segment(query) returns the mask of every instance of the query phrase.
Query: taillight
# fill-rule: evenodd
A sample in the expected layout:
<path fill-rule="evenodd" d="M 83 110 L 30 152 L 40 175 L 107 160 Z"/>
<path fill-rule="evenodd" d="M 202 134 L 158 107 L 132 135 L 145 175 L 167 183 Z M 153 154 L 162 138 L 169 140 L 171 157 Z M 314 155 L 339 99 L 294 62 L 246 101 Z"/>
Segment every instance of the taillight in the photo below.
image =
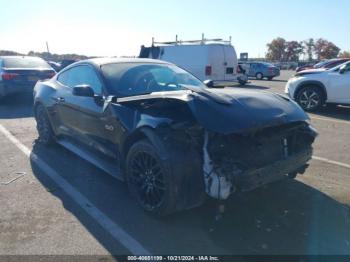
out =
<path fill-rule="evenodd" d="M 238 65 L 236 69 L 237 74 L 240 74 L 242 72 L 241 69 L 240 65 Z"/>
<path fill-rule="evenodd" d="M 271 73 L 272 71 L 273 73 L 274 69 L 273 67 L 269 67 L 268 69 Z"/>
<path fill-rule="evenodd" d="M 206 76 L 210 76 L 212 73 L 212 67 L 210 66 L 206 66 L 205 69 L 205 74 Z"/>
<path fill-rule="evenodd" d="M 20 74 L 12 73 L 2 73 L 1 76 L 2 79 L 5 80 L 11 80 L 18 76 Z"/>

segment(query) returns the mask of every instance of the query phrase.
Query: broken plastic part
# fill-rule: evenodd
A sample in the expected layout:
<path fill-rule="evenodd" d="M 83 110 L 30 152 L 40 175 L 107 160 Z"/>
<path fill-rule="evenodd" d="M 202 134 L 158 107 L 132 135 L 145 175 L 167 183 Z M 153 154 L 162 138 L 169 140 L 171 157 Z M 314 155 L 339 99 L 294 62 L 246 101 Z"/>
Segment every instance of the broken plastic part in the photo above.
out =
<path fill-rule="evenodd" d="M 229 181 L 228 181 L 226 177 L 216 173 L 215 171 L 207 149 L 208 145 L 209 135 L 206 130 L 204 134 L 203 153 L 203 167 L 204 177 L 205 183 L 206 193 L 210 196 L 217 199 L 223 200 L 228 198 L 232 190 L 233 184 Z"/>

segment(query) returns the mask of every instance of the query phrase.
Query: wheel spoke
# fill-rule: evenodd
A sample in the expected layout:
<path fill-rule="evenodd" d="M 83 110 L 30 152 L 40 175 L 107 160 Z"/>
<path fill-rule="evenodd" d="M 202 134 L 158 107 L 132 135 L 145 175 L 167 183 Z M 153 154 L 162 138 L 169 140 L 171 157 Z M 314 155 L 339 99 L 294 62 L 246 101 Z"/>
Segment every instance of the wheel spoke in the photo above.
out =
<path fill-rule="evenodd" d="M 160 166 L 157 159 L 153 156 L 147 152 L 143 151 L 137 154 L 132 161 L 131 172 L 132 181 L 130 181 L 136 188 L 137 194 L 138 192 L 138 197 L 143 206 L 149 209 L 153 209 L 161 205 L 165 192 L 165 188 L 164 177 Z"/>
<path fill-rule="evenodd" d="M 299 103 L 303 108 L 308 109 L 313 109 L 317 107 L 320 103 L 321 97 L 320 99 L 319 93 L 312 89 L 310 90 L 305 90 L 300 94 L 299 99 Z"/>

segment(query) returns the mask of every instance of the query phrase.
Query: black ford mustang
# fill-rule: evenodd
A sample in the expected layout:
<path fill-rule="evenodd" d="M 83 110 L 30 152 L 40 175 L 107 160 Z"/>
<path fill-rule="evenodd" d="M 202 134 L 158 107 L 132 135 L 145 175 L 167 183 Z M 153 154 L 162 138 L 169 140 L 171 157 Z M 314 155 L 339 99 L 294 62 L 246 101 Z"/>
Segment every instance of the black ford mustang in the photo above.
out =
<path fill-rule="evenodd" d="M 34 106 L 40 142 L 47 145 L 54 143 L 60 144 L 118 178 L 126 181 L 130 191 L 144 209 L 159 216 L 200 205 L 205 199 L 206 195 L 219 199 L 225 199 L 237 191 L 248 191 L 268 183 L 288 177 L 294 178 L 299 172 L 303 174 L 312 155 L 312 144 L 317 134 L 315 130 L 309 125 L 307 116 L 297 104 L 286 97 L 266 92 L 259 92 L 243 89 L 220 89 L 208 88 L 192 75 L 172 64 L 161 61 L 142 59 L 116 59 L 101 58 L 77 62 L 71 65 L 49 80 L 36 83 L 34 91 Z"/>

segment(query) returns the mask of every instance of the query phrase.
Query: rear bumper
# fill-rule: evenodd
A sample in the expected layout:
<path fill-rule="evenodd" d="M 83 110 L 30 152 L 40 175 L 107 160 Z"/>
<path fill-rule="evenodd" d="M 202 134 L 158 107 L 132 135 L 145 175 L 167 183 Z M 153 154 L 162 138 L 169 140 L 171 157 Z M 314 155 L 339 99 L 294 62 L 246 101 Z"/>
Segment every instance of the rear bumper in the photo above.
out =
<path fill-rule="evenodd" d="M 280 76 L 280 72 L 279 71 L 277 72 L 268 72 L 266 75 L 266 77 L 276 77 Z"/>
<path fill-rule="evenodd" d="M 305 169 L 307 163 L 312 157 L 312 149 L 311 147 L 303 151 L 284 160 L 278 161 L 270 165 L 257 169 L 247 171 L 242 174 L 238 177 L 236 182 L 239 189 L 244 192 L 253 190 L 266 184 L 287 178 L 287 174 L 300 171 Z"/>
<path fill-rule="evenodd" d="M 10 84 L 0 83 L 0 96 L 4 96 L 17 93 L 29 93 L 33 92 L 33 89 L 35 84 L 22 85 L 18 85 Z"/>

